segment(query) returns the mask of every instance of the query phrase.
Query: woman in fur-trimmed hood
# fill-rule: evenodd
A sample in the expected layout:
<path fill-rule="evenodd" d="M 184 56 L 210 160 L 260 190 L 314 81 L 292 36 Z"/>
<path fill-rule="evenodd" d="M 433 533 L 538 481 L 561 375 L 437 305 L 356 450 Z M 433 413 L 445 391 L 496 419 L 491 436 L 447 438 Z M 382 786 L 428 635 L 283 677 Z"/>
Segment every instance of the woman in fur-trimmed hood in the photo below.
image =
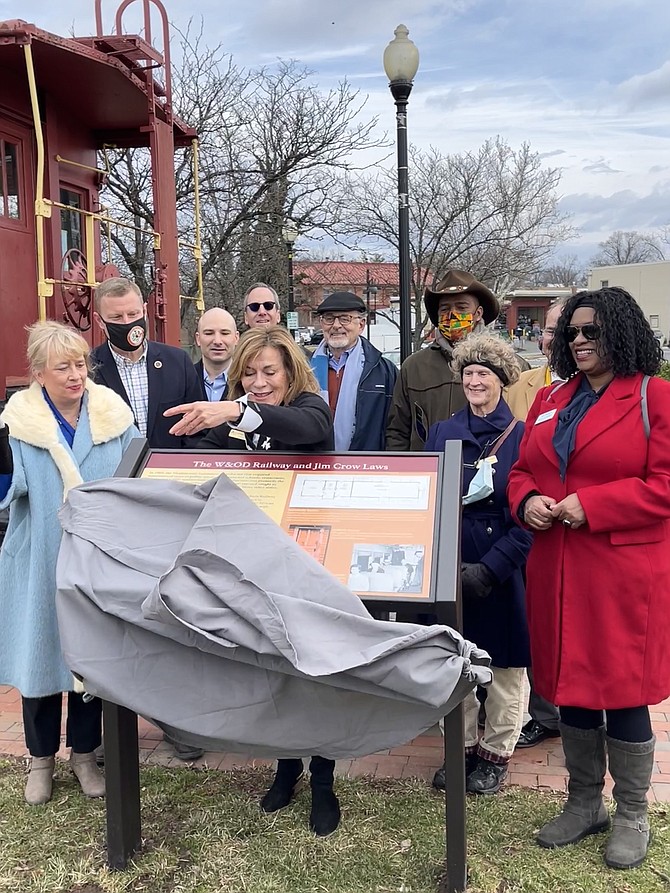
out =
<path fill-rule="evenodd" d="M 87 796 L 103 796 L 105 784 L 96 767 L 94 751 L 101 741 L 101 705 L 97 699 L 85 704 L 80 694 L 73 693 L 73 678 L 62 658 L 55 605 L 57 558 L 62 533 L 57 514 L 69 490 L 79 484 L 113 475 L 130 440 L 138 435 L 130 408 L 112 391 L 88 380 L 89 345 L 77 332 L 58 322 L 46 321 L 29 327 L 28 356 L 33 380 L 29 388 L 12 395 L 0 419 L 0 509 L 10 505 L 10 520 L 0 559 L 0 684 L 12 685 L 21 692 L 26 743 L 33 759 L 25 796 L 32 805 L 50 800 L 55 753 L 59 750 L 62 692 L 68 692 L 67 745 L 72 747 L 71 764 Z"/>

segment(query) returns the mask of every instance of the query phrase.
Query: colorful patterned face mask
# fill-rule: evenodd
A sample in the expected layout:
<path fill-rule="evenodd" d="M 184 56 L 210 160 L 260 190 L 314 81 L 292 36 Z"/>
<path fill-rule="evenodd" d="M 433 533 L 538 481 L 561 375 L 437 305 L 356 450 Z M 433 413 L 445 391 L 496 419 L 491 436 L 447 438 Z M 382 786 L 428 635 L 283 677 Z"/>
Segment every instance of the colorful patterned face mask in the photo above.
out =
<path fill-rule="evenodd" d="M 460 340 L 471 332 L 474 324 L 474 316 L 472 312 L 460 313 L 453 311 L 449 311 L 439 315 L 438 330 L 448 341 L 453 342 Z"/>

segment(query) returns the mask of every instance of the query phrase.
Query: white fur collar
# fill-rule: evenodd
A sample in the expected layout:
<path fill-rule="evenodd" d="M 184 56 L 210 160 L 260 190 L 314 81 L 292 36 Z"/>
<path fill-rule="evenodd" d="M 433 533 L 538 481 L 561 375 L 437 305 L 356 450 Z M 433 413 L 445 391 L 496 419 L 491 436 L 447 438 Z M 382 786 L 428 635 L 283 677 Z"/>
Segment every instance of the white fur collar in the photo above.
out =
<path fill-rule="evenodd" d="M 28 389 L 17 392 L 8 401 L 1 418 L 9 426 L 10 436 L 33 446 L 48 450 L 63 479 L 65 495 L 73 487 L 84 482 L 70 452 L 61 442 L 58 435 L 58 424 L 42 393 L 41 386 L 34 381 Z M 107 442 L 123 434 L 133 423 L 133 414 L 125 401 L 109 388 L 94 383 L 89 378 L 86 382 L 87 400 L 87 411 L 93 445 Z"/>

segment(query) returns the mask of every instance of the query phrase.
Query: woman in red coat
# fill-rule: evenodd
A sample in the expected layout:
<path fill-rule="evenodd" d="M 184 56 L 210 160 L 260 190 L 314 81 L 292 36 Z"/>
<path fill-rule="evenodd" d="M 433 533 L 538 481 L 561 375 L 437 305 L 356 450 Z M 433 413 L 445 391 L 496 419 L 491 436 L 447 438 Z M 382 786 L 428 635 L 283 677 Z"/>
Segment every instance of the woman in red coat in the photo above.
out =
<path fill-rule="evenodd" d="M 538 844 L 551 848 L 570 844 L 610 826 L 602 795 L 607 760 L 615 783 L 613 793 L 617 808 L 604 860 L 612 868 L 630 868 L 643 862 L 649 843 L 646 797 L 653 767 L 654 744 L 648 708 L 670 694 L 670 384 L 654 376 L 661 364 L 661 350 L 639 306 L 623 288 L 605 288 L 576 294 L 567 301 L 556 328 L 550 365 L 566 383 L 540 390 L 528 416 L 518 462 L 510 473 L 508 495 L 513 512 L 535 535 L 527 565 L 527 599 L 534 680 L 540 694 L 560 707 L 562 740 L 569 774 L 569 796 L 562 814 L 540 829 Z"/>

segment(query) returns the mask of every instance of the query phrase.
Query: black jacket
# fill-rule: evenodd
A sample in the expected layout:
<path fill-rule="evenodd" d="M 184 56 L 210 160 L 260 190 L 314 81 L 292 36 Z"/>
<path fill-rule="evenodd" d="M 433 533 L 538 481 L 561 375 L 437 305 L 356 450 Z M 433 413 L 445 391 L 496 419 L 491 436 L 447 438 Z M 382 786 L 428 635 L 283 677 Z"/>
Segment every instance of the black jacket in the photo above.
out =
<path fill-rule="evenodd" d="M 192 362 L 182 349 L 149 340 L 147 347 L 148 400 L 147 437 L 150 447 L 160 449 L 177 449 L 195 446 L 194 438 L 170 436 L 169 429 L 178 421 L 179 417 L 165 418 L 162 412 L 177 405 L 203 400 L 202 387 Z M 95 381 L 112 389 L 131 405 L 108 343 L 104 342 L 91 353 L 94 366 L 93 377 Z"/>
<path fill-rule="evenodd" d="M 207 400 L 209 399 L 204 382 L 204 368 L 202 359 L 199 359 L 194 365 L 200 383 L 202 395 L 200 399 Z M 228 379 L 226 379 L 226 385 L 219 401 L 228 400 Z"/>
<path fill-rule="evenodd" d="M 251 434 L 242 437 L 226 424 L 211 429 L 198 445 L 200 449 L 230 449 L 239 450 L 251 446 L 253 435 L 258 434 L 260 439 L 256 449 L 278 451 L 323 452 L 333 450 L 334 444 L 332 415 L 329 408 L 320 396 L 312 393 L 302 393 L 289 405 L 271 406 L 255 403 L 251 404 L 263 419 L 262 425 Z"/>

